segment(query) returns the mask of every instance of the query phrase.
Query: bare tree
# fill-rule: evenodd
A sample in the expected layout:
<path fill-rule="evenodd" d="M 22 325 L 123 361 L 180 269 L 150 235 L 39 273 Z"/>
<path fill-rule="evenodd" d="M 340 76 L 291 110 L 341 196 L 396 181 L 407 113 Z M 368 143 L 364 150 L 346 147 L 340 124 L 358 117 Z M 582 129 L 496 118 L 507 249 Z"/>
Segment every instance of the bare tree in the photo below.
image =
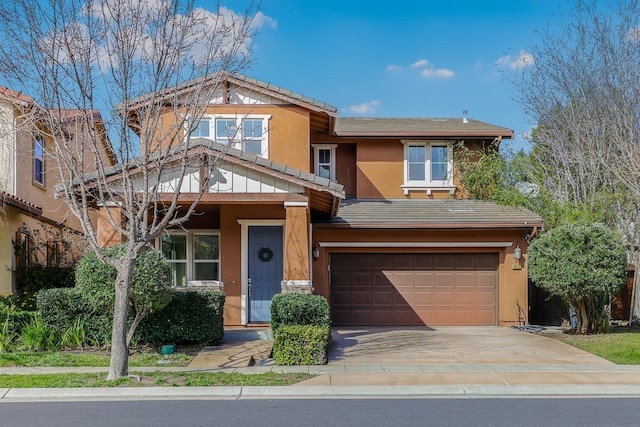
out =
<path fill-rule="evenodd" d="M 626 243 L 629 261 L 639 266 L 640 228 L 638 221 L 638 201 L 640 197 L 640 19 L 640 2 L 636 0 L 599 1 L 595 0 L 579 0 L 570 4 L 570 9 L 559 11 L 564 18 L 562 27 L 550 27 L 541 33 L 540 41 L 531 51 L 536 63 L 523 69 L 518 82 L 521 104 L 539 125 L 532 135 L 533 154 L 540 168 L 540 183 L 558 200 L 596 214 L 621 233 Z M 640 302 L 637 297 L 633 312 L 634 319 L 640 315 Z M 640 284 L 640 274 L 635 274 L 635 295 Z"/>
<path fill-rule="evenodd" d="M 29 93 L 39 104 L 25 111 L 53 143 L 49 154 L 62 176 L 60 191 L 68 203 L 71 212 L 78 218 L 89 245 L 101 260 L 117 269 L 110 368 L 108 376 L 111 380 L 128 375 L 128 345 L 133 332 L 127 325 L 130 286 L 135 259 L 167 228 L 185 223 L 194 210 L 206 186 L 206 179 L 186 206 L 178 204 L 183 180 L 194 165 L 187 155 L 192 148 L 188 136 L 213 98 L 223 93 L 221 82 L 225 73 L 241 70 L 248 65 L 251 39 L 259 21 L 264 18 L 251 3 L 241 15 L 219 6 L 215 13 L 196 7 L 192 0 L 16 0 L 0 5 L 1 30 L 0 69 L 11 87 Z M 95 205 L 104 207 L 111 227 L 123 236 L 126 243 L 124 254 L 119 258 L 106 257 L 99 243 L 94 210 Z M 115 167 L 105 160 L 105 138 L 110 137 L 119 162 Z M 211 156 L 201 161 L 210 171 L 217 166 L 217 157 Z M 168 176 L 178 179 L 173 189 L 162 188 Z M 104 128 L 97 119 L 97 111 L 102 113 Z"/>

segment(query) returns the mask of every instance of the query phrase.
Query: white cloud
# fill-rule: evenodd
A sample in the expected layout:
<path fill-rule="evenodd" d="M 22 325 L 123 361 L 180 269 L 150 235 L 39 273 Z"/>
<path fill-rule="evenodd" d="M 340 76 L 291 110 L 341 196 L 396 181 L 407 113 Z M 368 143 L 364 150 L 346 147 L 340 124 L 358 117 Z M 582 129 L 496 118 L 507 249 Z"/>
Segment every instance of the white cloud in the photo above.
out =
<path fill-rule="evenodd" d="M 442 68 L 438 69 L 430 68 L 422 70 L 420 74 L 424 77 L 429 78 L 442 78 L 447 79 L 452 78 L 455 74 L 455 72 L 451 70 Z"/>
<path fill-rule="evenodd" d="M 427 78 L 443 78 L 447 79 L 453 77 L 455 74 L 455 72 L 449 69 L 441 68 L 437 69 L 426 59 L 419 59 L 410 65 L 411 68 L 420 68 L 420 76 Z M 389 66 L 387 69 L 389 70 Z"/>
<path fill-rule="evenodd" d="M 345 109 L 350 113 L 361 115 L 366 115 L 375 113 L 377 107 L 381 106 L 381 102 L 377 100 L 374 100 L 360 104 L 351 106 Z"/>
<path fill-rule="evenodd" d="M 270 27 L 272 29 L 278 29 L 278 22 L 274 19 L 268 16 L 263 14 L 262 12 L 258 12 L 253 19 L 252 26 L 254 28 L 260 28 L 266 26 Z"/>
<path fill-rule="evenodd" d="M 532 54 L 526 52 L 522 50 L 518 56 L 514 57 L 510 55 L 507 55 L 500 58 L 494 63 L 500 67 L 504 67 L 508 68 L 512 70 L 516 70 L 530 66 L 535 65 L 535 59 Z"/>
<path fill-rule="evenodd" d="M 277 28 L 277 21 L 259 11 L 247 20 L 245 15 L 221 6 L 215 12 L 199 7 L 193 8 L 187 17 L 184 10 L 173 11 L 168 0 L 132 0 L 123 3 L 118 0 L 97 0 L 85 9 L 85 19 L 73 23 L 65 28 L 73 43 L 72 50 L 79 52 L 96 52 L 94 60 L 103 69 L 109 65 L 117 65 L 117 53 L 113 51 L 113 46 L 117 44 L 112 40 L 101 40 L 90 37 L 87 23 L 91 18 L 108 28 L 108 37 L 127 40 L 129 52 L 137 59 L 153 62 L 162 48 L 162 44 L 171 44 L 182 51 L 183 61 L 194 61 L 198 63 L 209 63 L 232 51 L 240 55 L 247 54 L 252 43 L 252 31 L 264 27 Z M 164 25 L 166 37 L 157 37 L 162 29 Z M 72 53 L 58 53 L 68 59 Z M 116 16 L 121 16 L 119 24 L 115 24 Z M 132 22 L 138 18 L 140 22 Z"/>
<path fill-rule="evenodd" d="M 403 70 L 403 68 L 404 67 L 393 64 L 386 66 L 386 70 L 390 72 L 399 72 Z"/>
<path fill-rule="evenodd" d="M 411 68 L 419 68 L 425 66 L 429 64 L 429 61 L 425 59 L 421 59 L 411 64 Z"/>

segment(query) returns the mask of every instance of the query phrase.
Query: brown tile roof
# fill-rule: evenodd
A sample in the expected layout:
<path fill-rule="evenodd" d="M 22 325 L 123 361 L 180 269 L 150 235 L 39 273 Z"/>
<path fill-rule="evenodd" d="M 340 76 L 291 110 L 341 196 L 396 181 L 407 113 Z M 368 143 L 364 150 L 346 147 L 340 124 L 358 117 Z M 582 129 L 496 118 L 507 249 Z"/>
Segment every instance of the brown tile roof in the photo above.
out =
<path fill-rule="evenodd" d="M 0 86 L 0 97 L 7 100 L 11 102 L 22 104 L 24 105 L 36 102 L 29 96 L 3 86 Z"/>
<path fill-rule="evenodd" d="M 418 136 L 439 137 L 492 137 L 513 138 L 513 130 L 506 128 L 471 119 L 465 123 L 463 118 L 380 118 L 358 117 L 340 117 L 336 119 L 335 132 L 336 136 L 377 136 L 414 137 Z"/>
<path fill-rule="evenodd" d="M 21 198 L 4 191 L 0 191 L 0 203 L 6 204 L 27 212 L 37 215 L 42 215 L 42 207 L 36 205 L 27 201 L 27 200 Z"/>
<path fill-rule="evenodd" d="M 229 80 L 238 84 L 260 90 L 266 91 L 275 97 L 290 101 L 294 103 L 309 107 L 316 107 L 311 109 L 319 109 L 333 116 L 337 115 L 337 108 L 334 106 L 325 102 L 306 96 L 278 86 L 236 73 L 231 73 L 229 76 Z"/>
<path fill-rule="evenodd" d="M 162 99 L 168 99 L 173 95 L 192 91 L 202 85 L 213 84 L 221 84 L 226 82 L 257 91 L 292 104 L 299 105 L 305 108 L 315 111 L 323 112 L 331 116 L 337 116 L 337 108 L 325 102 L 309 97 L 303 95 L 270 83 L 261 81 L 238 73 L 230 73 L 222 71 L 208 76 L 203 80 L 203 78 L 197 78 L 182 83 L 175 87 L 169 88 L 153 93 L 145 94 L 129 100 L 128 105 L 130 109 L 134 109 L 148 102 L 157 102 Z"/>
<path fill-rule="evenodd" d="M 325 222 L 327 226 L 343 227 L 380 228 L 522 228 L 540 226 L 544 225 L 541 217 L 524 208 L 518 207 L 503 206 L 490 202 L 466 199 L 376 200 L 346 199 L 340 206 L 337 217 Z"/>

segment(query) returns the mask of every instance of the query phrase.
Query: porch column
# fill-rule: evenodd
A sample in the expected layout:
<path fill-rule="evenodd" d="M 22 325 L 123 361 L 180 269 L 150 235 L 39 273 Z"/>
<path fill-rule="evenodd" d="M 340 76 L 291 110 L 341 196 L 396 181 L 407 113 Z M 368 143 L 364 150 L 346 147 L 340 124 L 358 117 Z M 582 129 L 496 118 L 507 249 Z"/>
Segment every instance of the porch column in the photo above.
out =
<path fill-rule="evenodd" d="M 115 222 L 123 223 L 123 219 L 119 207 L 113 204 L 106 204 L 101 206 L 98 212 L 97 227 L 97 236 L 98 244 L 102 247 L 107 247 L 116 245 L 123 242 L 123 236 L 113 226 L 109 214 Z"/>
<path fill-rule="evenodd" d="M 285 202 L 284 205 L 286 212 L 285 236 L 284 237 L 284 266 L 282 286 L 282 293 L 311 293 L 313 290 L 310 278 L 310 257 L 309 234 L 309 219 L 308 202 L 299 202 Z"/>

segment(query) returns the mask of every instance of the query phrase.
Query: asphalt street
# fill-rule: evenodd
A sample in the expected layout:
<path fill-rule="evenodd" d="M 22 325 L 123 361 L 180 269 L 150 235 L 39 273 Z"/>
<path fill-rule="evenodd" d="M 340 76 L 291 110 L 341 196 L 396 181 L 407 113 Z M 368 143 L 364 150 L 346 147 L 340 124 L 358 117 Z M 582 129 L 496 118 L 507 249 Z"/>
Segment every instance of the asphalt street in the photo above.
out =
<path fill-rule="evenodd" d="M 640 400 L 635 398 L 611 398 L 591 399 L 567 398 L 451 399 L 436 398 L 428 399 L 268 400 L 270 399 L 232 401 L 216 400 L 116 401 L 29 403 L 0 402 L 0 426 L 49 427 L 91 426 L 95 427 L 118 426 L 229 426 L 300 427 L 355 426 L 504 426 L 515 425 L 519 427 L 590 426 L 637 426 L 640 418 Z"/>

